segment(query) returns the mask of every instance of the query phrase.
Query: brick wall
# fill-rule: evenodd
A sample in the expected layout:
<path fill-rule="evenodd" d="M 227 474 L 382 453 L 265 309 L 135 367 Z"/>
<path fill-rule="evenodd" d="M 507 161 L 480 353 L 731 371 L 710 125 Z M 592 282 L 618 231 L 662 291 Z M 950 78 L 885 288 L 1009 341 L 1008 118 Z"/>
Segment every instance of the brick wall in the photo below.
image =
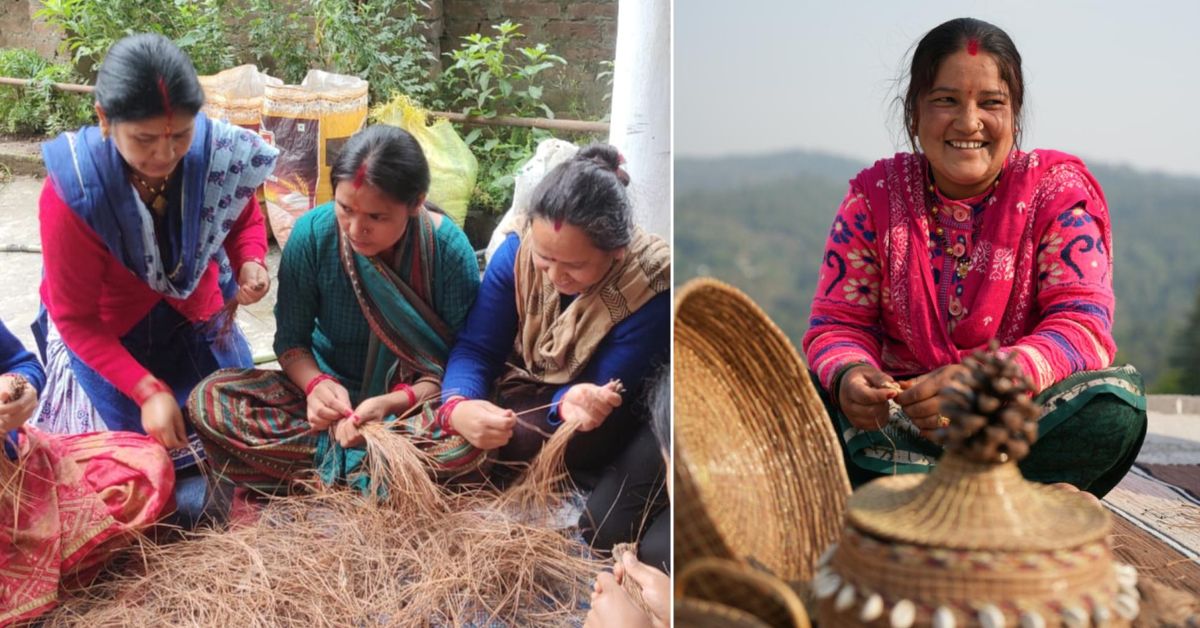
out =
<path fill-rule="evenodd" d="M 32 48 L 46 58 L 53 58 L 56 54 L 61 38 L 59 34 L 39 20 L 35 20 L 33 16 L 42 6 L 39 0 L 0 0 L 0 48 Z"/>
<path fill-rule="evenodd" d="M 477 32 L 488 34 L 493 32 L 490 27 L 507 19 L 523 25 L 522 31 L 530 43 L 545 43 L 552 52 L 566 59 L 568 64 L 547 87 L 550 106 L 562 115 L 580 115 L 588 119 L 597 119 L 607 113 L 608 106 L 603 97 L 609 90 L 607 82 L 596 81 L 596 75 L 604 69 L 599 62 L 615 58 L 618 0 L 602 0 L 578 2 L 567 0 L 441 0 L 443 7 L 444 31 L 440 48 L 447 52 L 458 47 L 462 36 Z"/>

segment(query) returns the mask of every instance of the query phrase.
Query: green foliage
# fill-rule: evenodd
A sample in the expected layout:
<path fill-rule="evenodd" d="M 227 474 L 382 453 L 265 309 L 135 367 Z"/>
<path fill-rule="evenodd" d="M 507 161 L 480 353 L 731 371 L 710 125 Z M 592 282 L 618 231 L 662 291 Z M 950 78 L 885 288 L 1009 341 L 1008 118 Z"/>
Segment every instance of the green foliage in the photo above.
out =
<path fill-rule="evenodd" d="M 290 84 L 300 83 L 308 70 L 313 68 L 360 77 L 369 81 L 372 101 L 385 103 L 398 94 L 404 94 L 420 102 L 427 102 L 436 90 L 431 71 L 437 60 L 421 31 L 419 8 L 428 6 L 424 0 L 299 0 L 289 3 L 290 11 L 281 11 L 276 0 L 247 0 L 233 10 L 239 22 L 245 25 L 250 50 L 245 53 L 270 73 Z"/>
<path fill-rule="evenodd" d="M 489 118 L 504 116 L 554 118 L 554 113 L 543 99 L 544 89 L 542 82 L 545 71 L 567 64 L 562 57 L 552 54 L 544 43 L 531 47 L 519 45 L 521 25 L 507 21 L 492 27 L 498 33 L 493 37 L 477 33 L 461 38 L 465 41 L 460 48 L 445 55 L 453 62 L 441 74 L 442 95 L 448 107 L 468 115 Z M 490 208 L 495 211 L 503 211 L 511 204 L 515 172 L 532 156 L 538 142 L 552 134 L 544 130 L 512 127 L 475 127 L 464 138 L 480 159 L 479 183 L 471 204 L 473 208 Z"/>
<path fill-rule="evenodd" d="M 5 49 L 0 51 L 0 76 L 32 79 L 35 83 L 28 87 L 0 86 L 0 132 L 27 134 L 54 134 L 64 130 L 74 129 L 90 122 L 93 114 L 91 98 L 87 95 L 62 92 L 53 88 L 51 84 L 57 82 L 67 83 L 80 82 L 71 67 L 65 64 L 51 64 L 31 49 Z"/>
<path fill-rule="evenodd" d="M 250 48 L 244 55 L 246 61 L 252 60 L 259 68 L 289 84 L 299 84 L 313 63 L 315 57 L 314 16 L 311 8 L 316 0 L 300 1 L 288 3 L 289 10 L 283 11 L 276 0 L 247 0 L 232 7 L 238 22 L 243 25 L 245 36 Z"/>
<path fill-rule="evenodd" d="M 314 13 L 318 56 L 326 69 L 345 74 L 354 74 L 370 81 L 371 97 L 376 102 L 386 102 L 399 93 L 407 95 L 419 102 L 425 102 L 435 89 L 430 70 L 436 60 L 420 30 L 420 19 L 416 6 L 427 6 L 423 0 L 309 0 Z"/>
<path fill-rule="evenodd" d="M 200 74 L 210 74 L 233 65 L 234 52 L 224 28 L 223 11 L 225 0 L 107 0 L 100 2 L 93 0 L 44 0 L 43 7 L 36 15 L 65 33 L 64 47 L 71 52 L 76 63 L 96 67 L 112 44 L 125 36 L 140 32 L 157 32 L 173 40 L 191 58 Z"/>

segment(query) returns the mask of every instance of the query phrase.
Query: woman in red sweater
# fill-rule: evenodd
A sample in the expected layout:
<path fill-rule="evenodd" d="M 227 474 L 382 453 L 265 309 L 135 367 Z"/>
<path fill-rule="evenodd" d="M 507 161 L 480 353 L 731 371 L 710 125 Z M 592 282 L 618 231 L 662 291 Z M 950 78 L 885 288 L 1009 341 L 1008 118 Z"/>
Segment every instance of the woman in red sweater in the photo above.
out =
<path fill-rule="evenodd" d="M 266 234 L 254 191 L 271 172 L 278 152 L 252 133 L 199 114 L 204 98 L 191 60 L 164 36 L 144 34 L 125 38 L 112 46 L 99 71 L 95 93 L 99 125 L 59 136 L 42 148 L 49 176 L 40 199 L 40 222 L 44 259 L 39 343 L 47 362 L 48 384 L 38 422 L 44 430 L 75 433 L 107 429 L 147 433 L 171 452 L 178 474 L 176 497 L 182 523 L 191 523 L 202 509 L 205 491 L 188 444 L 196 439 L 181 409 L 195 383 L 221 367 L 251 367 L 249 346 L 236 327 L 222 332 L 222 306 L 231 299 L 249 305 L 266 295 L 270 279 L 265 266 Z"/>

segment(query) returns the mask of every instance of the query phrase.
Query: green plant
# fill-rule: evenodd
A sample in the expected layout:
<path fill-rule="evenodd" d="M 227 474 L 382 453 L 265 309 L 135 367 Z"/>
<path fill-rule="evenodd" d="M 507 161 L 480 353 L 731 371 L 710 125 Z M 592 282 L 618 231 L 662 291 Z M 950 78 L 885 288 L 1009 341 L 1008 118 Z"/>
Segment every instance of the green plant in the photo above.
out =
<path fill-rule="evenodd" d="M 234 60 L 233 49 L 224 30 L 224 0 L 107 0 L 100 2 L 93 0 L 44 0 L 43 7 L 35 15 L 65 32 L 64 46 L 77 64 L 95 67 L 114 42 L 128 35 L 140 32 L 156 32 L 172 39 L 191 58 L 200 74 L 209 74 L 231 66 Z"/>
<path fill-rule="evenodd" d="M 598 64 L 603 68 L 596 76 L 596 82 L 605 84 L 607 88 L 601 99 L 607 102 L 611 100 L 611 96 L 614 78 L 615 68 L 615 62 L 611 60 L 603 60 Z"/>
<path fill-rule="evenodd" d="M 314 0 L 317 50 L 326 67 L 338 72 L 357 75 L 370 81 L 371 96 L 377 102 L 385 102 L 400 93 L 423 103 L 435 90 L 431 69 L 436 60 L 420 30 L 421 22 L 416 8 L 429 6 L 422 0 Z"/>
<path fill-rule="evenodd" d="M 440 77 L 443 97 L 449 108 L 468 115 L 489 118 L 504 116 L 554 118 L 554 113 L 544 101 L 543 72 L 567 63 L 562 57 L 552 54 L 544 43 L 522 48 L 517 42 L 524 38 L 519 25 L 506 21 L 492 27 L 498 33 L 493 37 L 477 33 L 463 37 L 464 43 L 460 48 L 446 54 L 452 61 Z M 480 158 L 479 182 L 471 207 L 502 211 L 511 204 L 515 172 L 534 152 L 538 141 L 552 135 L 545 130 L 514 127 L 475 127 L 464 138 Z"/>
<path fill-rule="evenodd" d="M 424 0 L 295 0 L 288 11 L 281 11 L 276 0 L 249 0 L 233 10 L 239 21 L 246 26 L 247 39 L 251 47 L 248 53 L 271 73 L 289 83 L 299 83 L 311 67 L 357 76 L 369 81 L 371 98 L 377 102 L 384 102 L 401 93 L 427 105 L 436 88 L 432 78 L 432 68 L 436 60 L 421 30 L 420 9 L 428 6 Z"/>
<path fill-rule="evenodd" d="M 296 84 L 302 81 L 316 55 L 315 46 L 313 42 L 314 18 L 311 1 L 300 1 L 289 3 L 289 11 L 281 11 L 277 0 L 249 0 L 234 7 L 234 15 L 245 28 L 246 41 L 250 44 L 249 54 L 260 68 L 289 84 Z"/>
<path fill-rule="evenodd" d="M 0 51 L 0 76 L 31 79 L 35 82 L 27 87 L 0 86 L 0 132 L 28 134 L 52 134 L 65 130 L 77 128 L 90 122 L 92 118 L 92 101 L 88 95 L 62 92 L 52 87 L 53 82 L 73 83 L 80 80 L 68 64 L 51 64 L 31 49 L 5 49 Z"/>

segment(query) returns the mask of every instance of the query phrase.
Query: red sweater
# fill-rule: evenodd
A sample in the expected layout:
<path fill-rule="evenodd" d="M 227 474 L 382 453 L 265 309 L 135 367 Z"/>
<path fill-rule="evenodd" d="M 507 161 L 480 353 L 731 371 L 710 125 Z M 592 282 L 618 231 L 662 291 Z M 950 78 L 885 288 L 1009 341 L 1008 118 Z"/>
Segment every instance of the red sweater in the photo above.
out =
<path fill-rule="evenodd" d="M 119 339 L 144 317 L 162 299 L 191 321 L 207 321 L 223 307 L 216 262 L 210 262 L 193 293 L 186 299 L 168 298 L 156 292 L 112 255 L 98 235 L 59 198 L 51 181 L 47 178 L 39 201 L 39 216 L 44 265 L 44 273 L 40 291 L 41 299 L 67 347 L 84 362 L 126 395 L 138 401 L 133 393 L 136 386 L 149 372 L 121 344 Z M 225 240 L 224 247 L 235 273 L 249 260 L 263 261 L 267 248 L 266 232 L 257 199 L 252 196 Z"/>

